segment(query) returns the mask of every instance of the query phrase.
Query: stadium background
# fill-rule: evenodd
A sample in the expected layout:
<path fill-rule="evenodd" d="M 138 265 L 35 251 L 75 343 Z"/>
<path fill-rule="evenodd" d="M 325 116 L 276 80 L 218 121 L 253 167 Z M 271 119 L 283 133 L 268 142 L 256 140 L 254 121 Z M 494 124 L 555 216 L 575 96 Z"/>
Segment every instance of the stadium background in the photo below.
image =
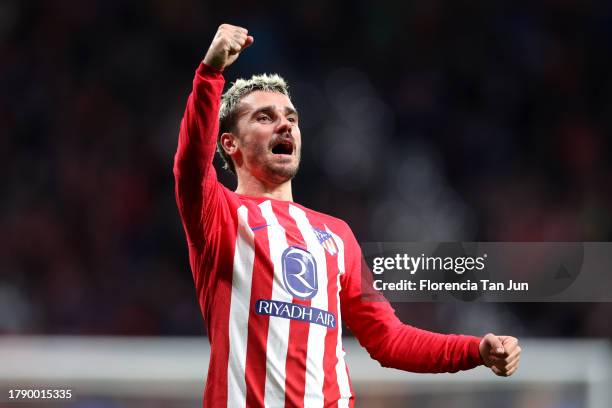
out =
<path fill-rule="evenodd" d="M 184 237 L 174 201 L 172 166 L 180 120 L 195 68 L 203 57 L 217 26 L 223 21 L 247 27 L 256 41 L 226 73 L 229 81 L 258 72 L 278 72 L 287 79 L 300 114 L 304 145 L 302 166 L 294 185 L 295 199 L 303 205 L 346 219 L 360 241 L 610 241 L 612 237 L 612 179 L 610 139 L 612 128 L 612 3 L 604 1 L 553 0 L 530 2 L 502 1 L 337 2 L 313 1 L 276 2 L 128 1 L 6 1 L 0 3 L 0 144 L 5 172 L 0 215 L 0 333 L 7 335 L 55 335 L 188 336 L 205 334 L 193 289 Z M 464 304 L 406 303 L 394 305 L 403 321 L 428 329 L 481 335 L 488 331 L 538 338 L 610 338 L 612 306 L 606 303 L 526 304 Z M 233 184 L 232 176 L 221 173 L 228 186 Z"/>

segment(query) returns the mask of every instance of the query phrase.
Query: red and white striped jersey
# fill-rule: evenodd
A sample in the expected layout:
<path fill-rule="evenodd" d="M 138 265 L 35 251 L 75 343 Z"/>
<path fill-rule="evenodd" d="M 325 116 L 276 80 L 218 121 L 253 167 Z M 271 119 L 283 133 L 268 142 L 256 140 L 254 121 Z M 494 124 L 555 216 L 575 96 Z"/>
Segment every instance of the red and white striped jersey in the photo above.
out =
<path fill-rule="evenodd" d="M 292 202 L 236 194 L 219 183 L 212 162 L 215 153 L 220 99 L 224 84 L 222 73 L 201 63 L 197 71 L 181 125 L 174 167 L 177 202 L 188 241 L 190 261 L 200 306 L 205 320 L 211 345 L 211 356 L 203 405 L 214 407 L 351 407 L 354 401 L 342 345 L 342 324 L 343 320 L 370 354 L 384 366 L 419 372 L 452 372 L 481 365 L 477 337 L 431 333 L 401 323 L 387 301 L 367 301 L 362 297 L 361 272 L 364 265 L 359 246 L 347 224 L 339 219 L 314 211 Z"/>

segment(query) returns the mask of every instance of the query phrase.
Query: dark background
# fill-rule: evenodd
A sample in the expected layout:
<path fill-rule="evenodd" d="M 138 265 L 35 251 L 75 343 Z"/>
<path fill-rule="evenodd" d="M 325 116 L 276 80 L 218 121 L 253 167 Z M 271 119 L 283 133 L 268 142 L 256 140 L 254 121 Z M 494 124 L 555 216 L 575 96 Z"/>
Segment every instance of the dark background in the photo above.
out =
<path fill-rule="evenodd" d="M 294 103 L 300 111 L 304 147 L 302 168 L 293 185 L 296 202 L 347 220 L 360 241 L 612 241 L 612 178 L 610 142 L 612 122 L 612 3 L 605 1 L 554 0 L 540 1 L 375 1 L 212 2 L 192 1 L 4 1 L 0 5 L 0 144 L 4 173 L 0 218 L 0 334 L 36 334 L 192 335 L 204 333 L 188 263 L 187 249 L 174 199 L 172 165 L 180 120 L 194 72 L 220 23 L 226 22 L 247 27 L 256 41 L 226 73 L 227 81 L 261 72 L 278 72 L 290 82 Z M 489 330 L 522 336 L 612 336 L 610 304 L 432 304 L 394 304 L 403 320 L 427 329 L 483 334 Z M 227 185 L 235 183 L 229 174 L 222 174 Z"/>

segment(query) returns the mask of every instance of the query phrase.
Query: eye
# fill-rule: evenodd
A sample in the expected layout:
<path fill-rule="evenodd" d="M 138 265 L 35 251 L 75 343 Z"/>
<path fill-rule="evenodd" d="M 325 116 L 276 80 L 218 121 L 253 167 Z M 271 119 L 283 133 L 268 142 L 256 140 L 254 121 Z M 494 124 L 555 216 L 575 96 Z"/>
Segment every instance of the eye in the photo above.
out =
<path fill-rule="evenodd" d="M 297 118 L 292 116 L 291 116 L 287 118 L 288 121 L 295 124 L 296 122 L 297 124 Z"/>
<path fill-rule="evenodd" d="M 271 120 L 270 116 L 267 114 L 259 114 L 256 118 L 257 121 L 260 122 L 266 122 Z"/>

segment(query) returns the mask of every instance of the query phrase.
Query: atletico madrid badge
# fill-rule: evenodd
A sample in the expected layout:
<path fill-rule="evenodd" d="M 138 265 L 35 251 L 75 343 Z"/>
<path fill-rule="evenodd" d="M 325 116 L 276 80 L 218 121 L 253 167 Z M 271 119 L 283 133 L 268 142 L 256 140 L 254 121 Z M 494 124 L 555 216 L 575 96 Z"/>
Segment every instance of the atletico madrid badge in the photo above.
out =
<path fill-rule="evenodd" d="M 338 249 L 334 240 L 333 236 L 329 233 L 325 231 L 313 228 L 319 242 L 322 246 L 329 254 L 333 256 L 338 253 Z"/>

